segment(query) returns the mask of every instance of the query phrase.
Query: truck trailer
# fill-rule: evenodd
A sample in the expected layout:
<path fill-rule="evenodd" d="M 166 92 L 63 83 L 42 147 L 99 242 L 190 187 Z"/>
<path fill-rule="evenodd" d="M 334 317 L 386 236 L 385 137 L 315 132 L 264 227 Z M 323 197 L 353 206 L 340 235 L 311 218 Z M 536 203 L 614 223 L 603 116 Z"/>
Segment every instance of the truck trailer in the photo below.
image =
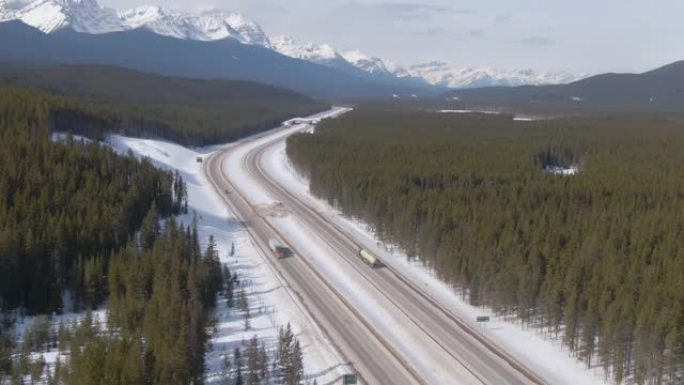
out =
<path fill-rule="evenodd" d="M 359 256 L 360 256 L 362 260 L 370 266 L 374 268 L 379 266 L 379 259 L 374 254 L 367 250 L 363 249 L 362 248 L 359 252 Z"/>

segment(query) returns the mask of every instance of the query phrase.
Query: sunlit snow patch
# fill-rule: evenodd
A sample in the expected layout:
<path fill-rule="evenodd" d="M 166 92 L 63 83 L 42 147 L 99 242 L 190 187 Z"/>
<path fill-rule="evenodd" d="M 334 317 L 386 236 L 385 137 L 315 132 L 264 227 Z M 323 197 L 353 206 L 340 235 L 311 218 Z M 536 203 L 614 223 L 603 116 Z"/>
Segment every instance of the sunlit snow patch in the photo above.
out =
<path fill-rule="evenodd" d="M 459 110 L 443 109 L 445 110 L 440 110 L 437 112 L 444 113 L 453 113 L 460 114 L 475 113 L 486 114 L 497 115 L 501 113 L 496 111 L 482 110 Z"/>
<path fill-rule="evenodd" d="M 67 133 L 63 133 L 55 132 L 50 135 L 50 140 L 57 143 L 66 142 L 71 138 L 74 142 L 81 142 L 85 144 L 88 144 L 92 142 L 92 140 L 88 138 L 82 136 L 76 135 L 71 135 Z"/>
<path fill-rule="evenodd" d="M 574 175 L 578 173 L 579 173 L 579 167 L 575 165 L 569 167 L 553 166 L 548 165 L 544 167 L 544 171 L 550 173 L 557 175 Z"/>

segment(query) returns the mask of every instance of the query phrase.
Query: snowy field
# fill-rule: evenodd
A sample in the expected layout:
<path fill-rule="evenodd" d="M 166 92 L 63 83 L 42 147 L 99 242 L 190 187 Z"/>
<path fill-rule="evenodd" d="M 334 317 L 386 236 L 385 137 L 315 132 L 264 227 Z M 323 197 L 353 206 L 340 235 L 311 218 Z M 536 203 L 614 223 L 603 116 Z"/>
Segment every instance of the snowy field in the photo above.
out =
<path fill-rule="evenodd" d="M 68 328 L 75 328 L 83 321 L 86 316 L 86 312 L 82 312 L 68 311 L 62 314 L 41 315 L 33 316 L 26 316 L 17 311 L 6 314 L 0 314 L 0 322 L 7 320 L 12 321 L 14 336 L 19 346 L 23 343 L 29 332 L 40 324 L 47 325 L 51 335 L 57 336 L 60 326 L 65 326 Z M 67 358 L 60 353 L 57 344 L 48 342 L 43 349 L 30 352 L 29 357 L 32 363 L 42 359 L 45 365 L 44 373 L 54 373 L 55 366 L 58 358 L 63 362 Z M 93 325 L 102 329 L 106 328 L 107 316 L 106 309 L 102 308 L 91 312 L 92 320 Z M 30 384 L 41 385 L 47 383 L 45 375 L 40 376 L 40 380 L 32 381 L 30 374 L 23 377 L 23 383 Z M 69 303 L 68 298 L 64 303 Z"/>
<path fill-rule="evenodd" d="M 308 187 L 308 181 L 301 177 L 295 172 L 286 156 L 285 142 L 282 141 L 270 149 L 264 156 L 263 165 L 269 174 L 290 191 L 302 198 L 318 211 L 349 232 L 369 249 L 379 255 L 384 263 L 391 266 L 420 286 L 425 288 L 432 297 L 455 314 L 459 315 L 462 319 L 471 321 L 474 328 L 481 328 L 475 321 L 476 316 L 490 316 L 491 320 L 482 331 L 487 337 L 539 373 L 552 384 L 569 384 L 597 385 L 606 383 L 602 368 L 594 368 L 587 370 L 585 365 L 569 355 L 562 347 L 560 341 L 549 336 L 543 336 L 536 330 L 522 327 L 519 323 L 508 321 L 496 315 L 489 309 L 469 305 L 447 284 L 438 279 L 432 272 L 418 261 L 411 261 L 391 245 L 384 244 L 374 237 L 373 232 L 367 225 L 342 216 L 340 212 L 325 202 L 311 196 Z"/>
<path fill-rule="evenodd" d="M 272 354 L 277 346 L 278 330 L 289 322 L 302 345 L 304 354 L 304 366 L 306 383 L 326 384 L 335 381 L 345 367 L 342 359 L 290 291 L 284 286 L 279 277 L 255 245 L 246 230 L 227 209 L 226 205 L 216 193 L 202 171 L 202 163 L 197 161 L 198 157 L 206 157 L 218 147 L 192 150 L 166 141 L 130 138 L 119 136 L 110 136 L 107 141 L 117 152 L 126 153 L 130 150 L 137 156 L 149 158 L 156 166 L 170 170 L 178 170 L 188 185 L 189 213 L 178 218 L 185 223 L 190 223 L 195 214 L 198 221 L 198 229 L 201 240 L 206 243 L 210 235 L 214 236 L 222 263 L 227 264 L 232 272 L 237 272 L 240 284 L 236 289 L 245 291 L 250 307 L 250 328 L 245 330 L 245 318 L 243 313 L 235 308 L 228 309 L 225 298 L 220 298 L 217 310 L 217 326 L 211 337 L 209 350 L 206 357 L 207 375 L 207 384 L 220 384 L 224 356 L 231 356 L 235 347 L 246 344 L 255 334 Z M 235 255 L 230 257 L 231 244 L 235 246 Z"/>
<path fill-rule="evenodd" d="M 574 175 L 580 172 L 579 167 L 579 166 L 574 165 L 569 167 L 553 166 L 545 166 L 544 169 L 545 172 L 557 175 Z"/>

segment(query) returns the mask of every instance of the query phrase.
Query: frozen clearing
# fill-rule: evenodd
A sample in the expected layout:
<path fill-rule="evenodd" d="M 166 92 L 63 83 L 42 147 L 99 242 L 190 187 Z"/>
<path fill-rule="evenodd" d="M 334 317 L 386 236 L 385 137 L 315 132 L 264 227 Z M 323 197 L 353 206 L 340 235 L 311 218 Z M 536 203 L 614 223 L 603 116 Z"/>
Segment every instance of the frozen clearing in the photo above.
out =
<path fill-rule="evenodd" d="M 245 291 L 250 305 L 250 328 L 246 331 L 243 313 L 236 309 L 229 309 L 224 298 L 219 299 L 217 310 L 217 326 L 210 339 L 211 345 L 206 356 L 207 384 L 220 384 L 223 356 L 231 356 L 234 348 L 249 341 L 256 334 L 272 355 L 277 345 L 279 328 L 291 323 L 293 330 L 302 344 L 304 355 L 305 378 L 307 383 L 326 384 L 339 377 L 343 368 L 342 360 L 297 300 L 282 283 L 261 252 L 253 243 L 248 233 L 228 209 L 204 175 L 199 157 L 205 157 L 217 148 L 190 149 L 165 141 L 131 138 L 119 136 L 110 136 L 107 141 L 117 151 L 124 154 L 131 150 L 136 156 L 149 158 L 156 166 L 170 170 L 178 170 L 188 185 L 189 214 L 178 218 L 188 225 L 196 214 L 200 238 L 205 244 L 210 235 L 214 236 L 222 263 L 227 264 L 231 271 L 238 273 L 240 284 L 236 289 L 236 294 L 241 289 Z M 235 256 L 230 257 L 231 244 L 235 245 Z"/>
<path fill-rule="evenodd" d="M 464 114 L 475 113 L 491 115 L 497 115 L 501 113 L 497 111 L 485 110 L 455 110 L 443 109 L 445 110 L 440 110 L 437 112 L 444 113 L 449 113 Z"/>
<path fill-rule="evenodd" d="M 327 203 L 312 196 L 309 192 L 308 181 L 297 174 L 287 158 L 285 151 L 285 141 L 281 142 L 269 149 L 263 158 L 263 165 L 267 172 L 289 191 L 302 198 L 319 212 L 354 235 L 357 240 L 381 257 L 382 261 L 396 269 L 419 286 L 424 287 L 427 292 L 444 306 L 465 320 L 469 320 L 475 327 L 479 327 L 475 321 L 476 316 L 489 315 L 491 320 L 482 331 L 485 335 L 538 373 L 551 384 L 574 384 L 593 385 L 604 384 L 604 372 L 599 368 L 587 370 L 584 364 L 572 357 L 562 348 L 560 341 L 549 336 L 545 338 L 535 330 L 522 327 L 519 323 L 506 321 L 501 317 L 495 315 L 490 309 L 472 306 L 467 303 L 447 284 L 438 279 L 430 270 L 417 261 L 410 261 L 407 257 L 390 245 L 382 244 L 367 225 L 347 218 Z"/>
<path fill-rule="evenodd" d="M 545 166 L 544 171 L 552 174 L 561 175 L 574 175 L 578 173 L 580 171 L 578 166 L 563 167 L 561 166 Z"/>
<path fill-rule="evenodd" d="M 445 109 L 437 111 L 440 113 L 467 114 L 477 114 L 494 115 L 498 115 L 502 114 L 502 112 L 490 110 L 470 110 L 466 109 L 460 110 L 455 110 Z M 525 122 L 541 120 L 546 118 L 524 115 L 513 115 L 513 121 L 523 121 Z"/>
<path fill-rule="evenodd" d="M 8 321 L 12 321 L 13 325 L 14 336 L 16 339 L 17 345 L 21 346 L 26 338 L 26 334 L 32 330 L 38 323 L 45 323 L 53 335 L 57 335 L 59 328 L 63 325 L 71 328 L 79 325 L 86 316 L 86 311 L 78 312 L 70 311 L 59 314 L 28 316 L 24 316 L 18 310 L 7 314 L 0 314 L 0 322 Z M 56 363 L 58 358 L 63 362 L 67 358 L 59 352 L 58 347 L 48 343 L 42 350 L 30 352 L 30 358 L 33 362 L 42 358 L 46 364 L 44 374 L 50 373 L 54 373 Z M 102 329 L 106 327 L 107 315 L 106 309 L 102 308 L 91 312 L 92 320 L 93 324 Z M 25 375 L 22 383 L 43 384 L 47 382 L 45 375 L 41 376 L 40 380 L 33 382 L 30 375 Z M 69 301 L 65 299 L 65 304 Z M 2 378 L 0 375 L 0 382 Z"/>

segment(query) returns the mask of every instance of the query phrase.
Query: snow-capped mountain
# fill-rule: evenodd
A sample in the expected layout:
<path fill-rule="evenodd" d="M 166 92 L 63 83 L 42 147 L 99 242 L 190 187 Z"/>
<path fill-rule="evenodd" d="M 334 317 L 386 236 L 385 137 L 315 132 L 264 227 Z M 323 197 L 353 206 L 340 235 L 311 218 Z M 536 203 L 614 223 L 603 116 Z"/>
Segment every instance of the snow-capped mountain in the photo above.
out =
<path fill-rule="evenodd" d="M 103 7 L 95 0 L 0 0 L 0 21 L 19 20 L 46 33 L 50 33 L 69 26 L 79 32 L 96 34 L 142 28 L 148 29 L 158 34 L 183 39 L 208 41 L 232 38 L 246 44 L 255 44 L 270 48 L 270 41 L 259 25 L 239 13 L 213 10 L 194 14 L 170 9 L 158 6 L 144 6 L 119 13 L 111 8 Z"/>
<path fill-rule="evenodd" d="M 127 11 L 121 12 L 120 17 L 124 26 L 129 29 L 145 28 L 162 35 L 183 39 L 210 41 L 232 38 L 246 44 L 255 44 L 270 47 L 270 41 L 259 25 L 248 19 L 239 13 L 214 10 L 195 14 L 178 11 L 159 6 L 142 6 Z"/>
<path fill-rule="evenodd" d="M 492 86 L 514 86 L 526 84 L 552 84 L 565 83 L 581 78 L 565 73 L 538 74 L 531 70 L 519 71 L 499 71 L 488 68 L 454 68 L 443 62 L 424 63 L 405 69 L 389 61 L 355 50 L 340 52 L 328 44 L 298 44 L 289 36 L 268 37 L 258 24 L 239 13 L 215 10 L 193 13 L 169 9 L 161 6 L 143 6 L 121 12 L 102 6 L 95 0 L 0 0 L 0 21 L 19 20 L 46 33 L 51 33 L 68 26 L 81 33 L 98 34 L 135 29 L 147 29 L 157 34 L 187 40 L 210 41 L 225 39 L 233 39 L 244 44 L 258 45 L 287 56 L 353 73 L 385 80 L 415 80 L 421 78 L 434 85 L 453 88 L 470 88 Z"/>
<path fill-rule="evenodd" d="M 286 56 L 287 56 L 312 62 L 319 64 L 328 65 L 338 61 L 344 61 L 344 58 L 331 46 L 327 44 L 320 44 L 320 45 L 312 43 L 301 45 L 297 44 L 291 36 L 282 35 L 271 38 L 271 43 L 274 50 Z"/>
<path fill-rule="evenodd" d="M 272 48 L 283 55 L 316 63 L 336 68 L 345 67 L 352 67 L 372 75 L 378 75 L 402 78 L 411 76 L 407 70 L 387 60 L 369 55 L 357 50 L 338 52 L 335 48 L 328 44 L 299 44 L 290 36 L 285 35 L 281 36 L 277 36 L 271 39 Z"/>
<path fill-rule="evenodd" d="M 452 88 L 472 88 L 498 86 L 509 86 L 555 84 L 563 84 L 578 80 L 587 75 L 576 76 L 565 72 L 551 73 L 537 73 L 531 69 L 525 70 L 502 71 L 492 68 L 456 68 L 444 62 L 430 62 L 411 66 L 408 71 L 415 76 L 422 77 L 432 84 Z"/>
<path fill-rule="evenodd" d="M 38 0 L 34 1 L 10 0 L 8 1 L 0 2 L 0 20 L 13 20 L 17 19 L 46 33 L 50 33 L 68 26 L 79 32 L 90 33 L 104 33 L 123 30 L 125 28 L 116 11 L 100 6 L 96 0 Z"/>
<path fill-rule="evenodd" d="M 358 68 L 373 74 L 384 74 L 399 77 L 408 77 L 412 75 L 405 69 L 395 64 L 388 60 L 369 55 L 357 50 L 353 50 L 349 51 L 346 51 L 341 54 L 344 58 L 344 59 Z"/>

